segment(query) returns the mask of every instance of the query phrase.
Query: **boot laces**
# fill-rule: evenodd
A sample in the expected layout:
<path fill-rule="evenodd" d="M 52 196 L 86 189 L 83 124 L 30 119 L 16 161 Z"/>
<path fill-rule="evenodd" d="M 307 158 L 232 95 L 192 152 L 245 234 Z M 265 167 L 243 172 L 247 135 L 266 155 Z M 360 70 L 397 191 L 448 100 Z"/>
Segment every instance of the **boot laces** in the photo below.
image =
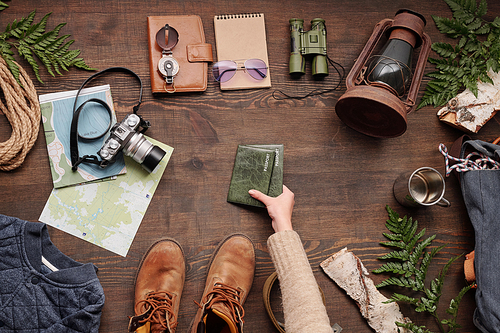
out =
<path fill-rule="evenodd" d="M 207 294 L 201 304 L 195 301 L 195 302 L 205 313 L 205 309 L 209 309 L 216 303 L 225 303 L 230 311 L 231 317 L 233 321 L 240 324 L 240 327 L 242 327 L 244 322 L 243 318 L 244 316 L 244 310 L 241 304 L 241 298 L 240 296 L 241 290 L 225 284 L 223 283 L 216 283 L 212 291 Z"/>
<path fill-rule="evenodd" d="M 177 328 L 178 323 L 173 310 L 173 294 L 166 292 L 151 292 L 147 294 L 146 299 L 138 301 L 135 306 L 136 313 L 145 312 L 139 310 L 144 309 L 149 313 L 148 317 L 140 321 L 142 323 L 151 322 L 151 324 L 158 324 L 169 332 L 173 332 Z"/>

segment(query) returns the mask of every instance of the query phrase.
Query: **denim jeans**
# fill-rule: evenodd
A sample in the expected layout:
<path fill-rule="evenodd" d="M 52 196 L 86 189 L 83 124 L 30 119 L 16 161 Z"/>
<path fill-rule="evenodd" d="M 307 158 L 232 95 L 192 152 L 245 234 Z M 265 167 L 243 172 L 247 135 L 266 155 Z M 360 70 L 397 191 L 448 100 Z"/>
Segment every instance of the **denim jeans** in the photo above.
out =
<path fill-rule="evenodd" d="M 500 212 L 500 170 L 485 169 L 460 172 L 461 188 L 466 207 L 475 232 L 475 252 L 474 263 L 477 288 L 475 297 L 476 307 L 473 320 L 475 325 L 483 332 L 500 332 Z M 460 157 L 463 158 L 471 149 L 498 161 L 500 156 L 500 147 L 480 140 L 465 141 L 462 147 Z"/>

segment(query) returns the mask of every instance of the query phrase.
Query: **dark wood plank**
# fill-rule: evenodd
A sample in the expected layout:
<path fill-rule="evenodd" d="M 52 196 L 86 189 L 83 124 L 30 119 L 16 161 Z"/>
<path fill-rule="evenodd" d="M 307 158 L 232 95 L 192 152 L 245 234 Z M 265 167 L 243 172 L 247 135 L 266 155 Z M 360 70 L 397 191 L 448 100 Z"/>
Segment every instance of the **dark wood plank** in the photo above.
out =
<path fill-rule="evenodd" d="M 449 257 L 471 251 L 474 245 L 473 232 L 456 179 L 448 178 L 446 197 L 453 203 L 451 208 L 434 207 L 413 211 L 400 207 L 392 196 L 392 183 L 399 173 L 422 166 L 432 166 L 444 173 L 443 159 L 437 150 L 439 143 L 450 145 L 462 133 L 438 121 L 435 108 L 427 107 L 408 115 L 408 131 L 400 137 L 391 139 L 374 139 L 355 132 L 343 124 L 335 114 L 334 105 L 344 90 L 300 100 L 275 100 L 271 95 L 275 89 L 299 96 L 317 88 L 330 88 L 336 82 L 333 74 L 322 82 L 312 81 L 308 62 L 306 76 L 293 81 L 288 74 L 289 40 L 288 20 L 293 17 L 305 18 L 306 24 L 315 17 L 325 18 L 328 31 L 328 51 L 330 56 L 349 70 L 379 20 L 391 18 L 399 8 L 411 8 L 423 14 L 428 20 L 426 31 L 433 41 L 445 41 L 432 22 L 431 15 L 452 16 L 444 2 L 429 0 L 415 1 L 349 0 L 288 1 L 284 11 L 282 2 L 244 1 L 166 1 L 15 0 L 0 15 L 3 26 L 37 9 L 37 20 L 50 11 L 49 28 L 60 22 L 67 22 L 61 33 L 71 33 L 88 64 L 100 69 L 115 66 L 125 66 L 137 72 L 144 80 L 145 90 L 142 114 L 154 124 L 147 134 L 176 148 L 128 255 L 124 258 L 50 227 L 51 239 L 63 252 L 78 261 L 95 263 L 100 269 L 98 274 L 106 295 L 100 332 L 123 332 L 133 311 L 133 292 L 136 269 L 144 252 L 159 237 L 173 237 L 182 244 L 188 263 L 185 288 L 180 307 L 179 331 L 186 331 L 198 307 L 192 301 L 200 299 L 210 256 L 220 240 L 232 232 L 246 233 L 255 243 L 258 258 L 253 288 L 245 307 L 247 332 L 275 332 L 265 312 L 261 295 L 264 281 L 274 269 L 265 244 L 272 231 L 266 211 L 227 204 L 225 200 L 237 145 L 243 143 L 283 143 L 285 147 L 285 183 L 297 194 L 293 225 L 301 236 L 319 284 L 326 294 L 326 304 L 332 323 L 338 322 L 347 332 L 371 332 L 355 303 L 320 270 L 319 263 L 345 246 L 360 257 L 370 272 L 382 264 L 377 258 L 387 251 L 379 245 L 387 216 L 384 205 L 389 205 L 402 214 L 411 214 L 429 234 L 438 234 L 435 244 L 448 244 L 429 271 L 434 277 Z M 272 83 L 272 89 L 221 92 L 217 84 L 209 80 L 207 92 L 201 93 L 154 96 L 150 93 L 146 20 L 147 15 L 196 14 L 202 17 L 207 41 L 214 46 L 213 15 L 239 12 L 265 12 Z M 22 167 L 14 171 L 0 173 L 0 213 L 36 222 L 52 189 L 45 139 L 40 131 L 36 144 Z M 110 83 L 119 119 L 129 113 L 136 100 L 137 88 L 134 81 L 123 75 L 118 74 L 95 80 L 94 84 Z M 42 70 L 43 84 L 35 83 L 39 94 L 76 89 L 91 73 L 71 68 L 64 76 L 52 78 Z M 443 307 L 464 286 L 463 269 L 458 261 L 450 270 L 443 296 Z M 474 291 L 465 296 L 459 318 L 463 332 L 479 332 L 472 323 Z M 498 136 L 499 119 L 497 115 L 475 137 L 488 141 Z M 416 314 L 405 305 L 402 311 L 419 323 L 437 330 L 432 318 Z M 0 143 L 11 135 L 4 115 L 0 115 Z M 500 2 L 489 1 L 489 18 L 500 15 Z M 376 283 L 384 276 L 371 275 Z M 433 70 L 428 63 L 426 72 Z"/>

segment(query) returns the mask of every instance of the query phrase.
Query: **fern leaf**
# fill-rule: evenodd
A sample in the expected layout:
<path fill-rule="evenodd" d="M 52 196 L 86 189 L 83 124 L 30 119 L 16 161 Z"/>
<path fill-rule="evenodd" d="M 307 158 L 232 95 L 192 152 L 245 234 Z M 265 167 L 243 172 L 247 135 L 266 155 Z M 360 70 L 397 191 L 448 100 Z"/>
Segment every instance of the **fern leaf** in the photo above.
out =
<path fill-rule="evenodd" d="M 420 298 L 421 303 L 419 305 L 415 310 L 418 312 L 423 312 L 425 311 L 430 313 L 434 313 L 437 309 L 437 303 L 435 300 L 431 300 L 427 298 L 423 297 Z"/>
<path fill-rule="evenodd" d="M 9 37 L 12 36 L 16 37 L 16 38 L 20 39 L 24 32 L 29 29 L 29 28 L 34 20 L 34 18 L 36 14 L 36 9 L 29 14 L 27 18 L 22 18 L 19 22 L 16 20 L 10 25 L 8 25 L 5 31 L 5 32 Z"/>
<path fill-rule="evenodd" d="M 412 263 L 416 264 L 424 252 L 427 246 L 430 246 L 433 240 L 435 239 L 436 235 L 432 235 L 419 243 L 416 245 L 409 259 Z"/>
<path fill-rule="evenodd" d="M 455 20 L 435 16 L 431 16 L 435 22 L 436 26 L 440 32 L 452 38 L 455 38 L 460 35 L 465 35 L 469 32 L 468 31 L 467 27 L 459 23 Z"/>
<path fill-rule="evenodd" d="M 464 81 L 463 79 L 465 87 L 469 89 L 474 95 L 477 99 L 478 93 L 478 89 L 477 80 L 474 78 L 467 77 Z"/>
<path fill-rule="evenodd" d="M 387 301 L 383 302 L 386 304 L 394 302 L 398 302 L 401 301 L 405 302 L 409 304 L 418 305 L 420 301 L 416 298 L 410 297 L 406 295 L 395 293 L 394 293 L 391 298 Z"/>
<path fill-rule="evenodd" d="M 410 288 L 411 289 L 417 291 L 416 287 L 417 285 L 413 279 L 404 277 L 391 277 L 387 279 L 376 285 L 377 289 L 378 288 L 389 286 L 394 286 Z"/>
<path fill-rule="evenodd" d="M 412 323 L 404 323 L 396 322 L 396 325 L 399 327 L 405 328 L 409 330 L 414 333 L 433 333 L 433 332 L 429 330 L 424 326 L 417 326 L 416 324 Z"/>
<path fill-rule="evenodd" d="M 479 5 L 478 6 L 477 10 L 475 14 L 477 17 L 481 17 L 485 15 L 486 15 L 487 11 L 487 4 L 486 0 L 481 0 Z"/>
<path fill-rule="evenodd" d="M 385 303 L 404 302 L 413 306 L 416 312 L 427 312 L 436 318 L 443 332 L 445 331 L 442 325 L 446 325 L 450 328 L 449 333 L 455 332 L 456 328 L 461 327 L 455 322 L 458 311 L 458 306 L 463 296 L 471 287 L 464 288 L 455 299 L 451 300 L 447 313 L 453 317 L 450 319 L 440 320 L 437 311 L 443 288 L 445 276 L 451 266 L 460 256 L 453 257 L 445 264 L 436 278 L 430 280 L 428 289 L 425 285 L 427 272 L 431 261 L 445 245 L 434 247 L 427 251 L 436 235 L 430 236 L 424 239 L 425 228 L 416 234 L 418 222 L 407 216 L 400 218 L 396 212 L 386 206 L 389 218 L 385 226 L 402 238 L 398 240 L 388 234 L 383 235 L 391 241 L 381 242 L 382 245 L 398 248 L 402 248 L 401 242 L 406 249 L 399 251 L 393 251 L 380 258 L 396 260 L 387 262 L 372 272 L 377 273 L 388 273 L 396 275 L 390 277 L 378 284 L 375 288 L 390 287 L 410 288 L 414 292 L 421 292 L 421 297 L 410 296 L 395 292 Z M 405 327 L 415 332 L 429 332 L 425 327 L 421 327 L 411 324 L 395 323 L 400 327 Z"/>
<path fill-rule="evenodd" d="M 9 7 L 7 4 L 1 1 L 0 2 L 0 11 L 5 9 Z"/>
<path fill-rule="evenodd" d="M 452 86 L 448 87 L 443 86 L 444 90 L 436 86 L 443 81 L 452 80 L 443 78 L 439 81 L 428 84 L 417 109 L 427 105 L 432 105 L 436 107 L 442 106 L 455 96 L 464 88 L 470 89 L 477 98 L 477 81 L 490 82 L 486 75 L 490 69 L 497 73 L 500 69 L 500 18 L 496 17 L 493 21 L 488 22 L 482 18 L 487 15 L 487 5 L 486 0 L 480 0 L 478 5 L 477 0 L 444 0 L 452 11 L 453 19 L 434 16 L 432 17 L 439 31 L 447 36 L 458 40 L 454 49 L 451 44 L 443 43 L 432 43 L 432 48 L 441 59 L 428 58 L 428 61 L 436 66 L 437 71 L 447 76 L 454 77 Z"/>
<path fill-rule="evenodd" d="M 418 270 L 416 271 L 420 274 L 415 274 L 416 280 L 416 281 L 423 284 L 425 281 L 425 277 L 427 273 L 431 261 L 440 250 L 446 246 L 442 244 L 442 246 L 434 248 L 429 252 L 425 252 L 422 259 Z"/>
<path fill-rule="evenodd" d="M 37 60 L 38 59 L 46 69 L 49 74 L 53 76 L 56 74 L 62 75 L 62 71 L 67 71 L 71 66 L 87 70 L 94 70 L 94 68 L 89 67 L 80 56 L 80 50 L 70 50 L 70 46 L 74 43 L 74 40 L 70 40 L 70 35 L 65 35 L 59 36 L 60 31 L 66 23 L 60 23 L 52 30 L 46 31 L 47 23 L 51 13 L 46 14 L 38 23 L 34 23 L 36 11 L 33 11 L 25 18 L 7 25 L 5 30 L 0 36 L 0 40 L 7 42 L 8 48 L 0 45 L 1 49 L 1 55 L 7 62 L 11 71 L 18 81 L 19 74 L 19 70 L 5 50 L 9 49 L 13 46 L 16 48 L 20 56 L 26 60 L 31 66 L 38 80 L 43 83 L 39 70 L 40 66 Z"/>
<path fill-rule="evenodd" d="M 10 45 L 4 41 L 0 40 L 0 54 L 5 61 L 12 74 L 17 78 L 20 74 L 20 71 L 18 66 L 16 65 L 14 57 L 13 58 L 14 53 L 11 49 Z"/>
<path fill-rule="evenodd" d="M 450 302 L 449 308 L 445 311 L 449 314 L 456 318 L 458 314 L 458 309 L 461 301 L 463 297 L 472 287 L 472 285 L 468 285 L 468 286 L 463 287 L 457 296 L 453 299 Z"/>
<path fill-rule="evenodd" d="M 402 239 L 402 235 L 397 234 L 383 233 L 384 236 L 388 239 L 392 241 L 401 241 Z"/>
<path fill-rule="evenodd" d="M 441 43 L 437 42 L 432 44 L 431 49 L 436 52 L 436 53 L 442 57 L 449 57 L 453 54 L 455 54 L 455 49 L 451 44 L 447 43 Z"/>
<path fill-rule="evenodd" d="M 24 42 L 20 42 L 18 47 L 17 49 L 20 56 L 21 56 L 28 61 L 28 62 L 32 67 L 35 74 L 35 75 L 39 81 L 43 83 L 39 74 L 39 66 L 35 59 L 31 50 Z"/>

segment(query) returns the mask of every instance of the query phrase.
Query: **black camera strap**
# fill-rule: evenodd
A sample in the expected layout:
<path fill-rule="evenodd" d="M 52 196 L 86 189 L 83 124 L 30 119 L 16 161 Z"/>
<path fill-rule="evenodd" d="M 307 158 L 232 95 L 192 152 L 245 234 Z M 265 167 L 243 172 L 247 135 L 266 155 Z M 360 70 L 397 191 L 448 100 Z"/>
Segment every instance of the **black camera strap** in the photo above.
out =
<path fill-rule="evenodd" d="M 77 104 L 80 93 L 84 86 L 99 75 L 109 72 L 125 72 L 133 75 L 140 82 L 140 91 L 138 104 L 133 107 L 133 113 L 136 114 L 142 102 L 143 85 L 142 81 L 138 75 L 130 69 L 123 67 L 110 67 L 94 74 L 85 80 L 80 87 L 76 95 L 73 110 L 73 115 L 70 132 L 70 151 L 72 167 L 72 171 L 76 171 L 79 164 L 83 163 L 100 164 L 97 156 L 93 155 L 86 155 L 82 157 L 79 156 L 78 145 L 78 139 L 89 140 L 95 140 L 105 135 L 110 130 L 112 119 L 112 112 L 110 106 L 104 101 L 96 98 L 92 98 L 84 102 L 77 109 Z M 102 134 L 92 137 L 84 137 L 79 134 L 78 129 L 78 123 L 80 114 L 87 103 L 97 103 L 103 106 L 108 113 L 110 118 L 108 127 Z M 144 120 L 139 116 L 141 120 L 142 133 L 146 131 L 150 127 L 150 123 Z"/>

